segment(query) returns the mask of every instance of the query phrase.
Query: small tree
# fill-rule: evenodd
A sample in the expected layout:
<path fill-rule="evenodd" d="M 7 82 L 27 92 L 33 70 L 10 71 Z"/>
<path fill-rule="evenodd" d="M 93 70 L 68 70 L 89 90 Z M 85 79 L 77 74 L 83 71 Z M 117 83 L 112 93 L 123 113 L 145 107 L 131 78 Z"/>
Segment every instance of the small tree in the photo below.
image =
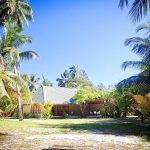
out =
<path fill-rule="evenodd" d="M 74 98 L 75 102 L 80 105 L 80 107 L 82 115 L 84 115 L 85 110 L 90 99 L 91 101 L 93 98 L 93 89 L 90 87 L 86 87 L 82 88 L 78 89 L 78 90 L 75 95 Z"/>

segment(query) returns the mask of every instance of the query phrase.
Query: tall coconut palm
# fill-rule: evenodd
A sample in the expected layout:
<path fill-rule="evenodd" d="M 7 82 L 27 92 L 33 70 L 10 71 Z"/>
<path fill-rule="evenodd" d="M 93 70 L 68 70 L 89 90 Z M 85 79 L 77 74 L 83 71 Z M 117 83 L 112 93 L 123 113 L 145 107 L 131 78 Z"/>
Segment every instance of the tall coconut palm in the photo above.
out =
<path fill-rule="evenodd" d="M 6 30 L 5 28 L 5 33 L 3 37 L 1 50 L 1 54 L 5 59 L 5 67 L 10 69 L 12 71 L 17 75 L 19 75 L 18 71 L 17 70 L 17 66 L 20 62 L 22 60 L 27 60 L 34 59 L 38 57 L 38 54 L 36 52 L 32 51 L 26 51 L 22 52 L 17 49 L 19 48 L 23 45 L 31 42 L 31 38 L 27 36 L 22 34 L 18 28 L 20 27 L 16 26 L 15 27 L 9 22 L 6 24 L 7 26 Z M 23 119 L 21 105 L 21 98 L 19 95 L 18 100 L 19 118 L 20 121 L 24 120 Z M 16 87 L 17 91 L 20 95 L 21 90 L 17 84 Z"/>
<path fill-rule="evenodd" d="M 28 0 L 4 0 L 6 1 L 1 1 L 0 4 L 0 24 L 3 25 L 8 21 L 8 19 L 16 25 L 18 25 L 22 30 L 23 24 L 29 25 L 29 21 L 33 19 L 32 10 L 32 9 L 29 4 Z"/>
<path fill-rule="evenodd" d="M 150 10 L 150 0 L 133 0 L 135 1 L 127 0 L 120 0 L 119 5 L 120 8 L 123 8 L 126 4 L 126 6 L 130 4 L 131 1 L 131 4 L 132 2 L 131 7 L 129 11 L 129 14 L 134 22 L 140 21 L 143 17 L 144 16 L 146 16 Z"/>

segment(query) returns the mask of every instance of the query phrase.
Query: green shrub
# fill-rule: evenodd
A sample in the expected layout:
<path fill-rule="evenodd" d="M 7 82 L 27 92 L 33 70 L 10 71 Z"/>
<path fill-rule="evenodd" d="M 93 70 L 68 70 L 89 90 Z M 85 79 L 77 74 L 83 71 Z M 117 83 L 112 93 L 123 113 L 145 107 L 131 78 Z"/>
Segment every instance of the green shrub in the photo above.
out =
<path fill-rule="evenodd" d="M 65 112 L 63 114 L 63 118 L 69 118 L 69 114 Z"/>
<path fill-rule="evenodd" d="M 51 113 L 48 111 L 42 111 L 40 117 L 43 119 L 49 119 L 51 117 Z"/>
<path fill-rule="evenodd" d="M 40 117 L 43 119 L 49 119 L 52 115 L 52 111 L 51 113 L 52 109 L 52 105 L 50 104 L 42 104 L 41 106 L 41 110 Z"/>

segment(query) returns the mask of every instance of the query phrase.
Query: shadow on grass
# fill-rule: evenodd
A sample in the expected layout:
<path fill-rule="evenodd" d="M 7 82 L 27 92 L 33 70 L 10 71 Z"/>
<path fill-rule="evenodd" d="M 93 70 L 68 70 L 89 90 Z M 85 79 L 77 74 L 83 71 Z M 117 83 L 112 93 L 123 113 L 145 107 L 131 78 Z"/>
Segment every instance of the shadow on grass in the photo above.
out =
<path fill-rule="evenodd" d="M 105 134 L 120 135 L 133 135 L 142 137 L 148 141 L 150 141 L 150 124 L 144 124 L 138 123 L 134 121 L 131 122 L 130 120 L 114 120 L 115 119 L 111 120 L 101 121 L 100 120 L 96 122 L 78 123 L 64 123 L 57 125 L 59 124 L 39 124 L 40 127 L 45 128 L 49 128 L 64 129 L 59 132 L 72 132 L 70 131 L 77 132 L 81 132 L 97 134 Z"/>

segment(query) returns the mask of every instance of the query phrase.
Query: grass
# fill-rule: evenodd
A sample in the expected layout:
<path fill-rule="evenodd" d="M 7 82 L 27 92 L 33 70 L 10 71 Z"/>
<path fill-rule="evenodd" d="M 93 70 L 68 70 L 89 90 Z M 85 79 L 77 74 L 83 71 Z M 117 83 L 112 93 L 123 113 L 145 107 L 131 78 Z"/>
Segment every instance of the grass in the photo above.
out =
<path fill-rule="evenodd" d="M 141 136 L 142 135 L 149 137 L 150 133 L 150 124 L 142 124 L 134 120 L 110 119 L 57 119 L 41 120 L 31 119 L 27 119 L 22 122 L 18 122 L 20 121 L 13 119 L 15 120 L 1 120 L 0 123 L 0 132 L 14 132 L 19 129 L 21 129 L 21 130 L 26 128 L 31 127 L 56 130 L 60 132 L 69 132 L 71 131 L 76 132 L 80 132 L 85 131 L 86 133 L 90 132 L 94 133 L 98 132 L 97 133 L 101 132 L 109 134 L 124 134 Z"/>
<path fill-rule="evenodd" d="M 147 143 L 149 143 L 150 139 L 150 124 L 142 124 L 139 122 L 135 120 L 127 119 L 52 119 L 46 120 L 30 119 L 26 119 L 22 122 L 18 122 L 20 121 L 14 119 L 12 120 L 8 119 L 10 120 L 0 120 L 0 142 L 5 140 L 5 137 L 11 136 L 9 138 L 10 140 L 12 135 L 13 137 L 15 136 L 20 138 L 29 137 L 34 135 L 38 135 L 43 136 L 43 135 L 62 134 L 68 134 L 72 133 L 76 135 L 90 134 L 91 135 L 102 135 L 100 134 L 109 135 L 113 135 L 118 136 L 116 135 L 129 136 L 135 136 L 140 137 L 141 141 Z"/>

